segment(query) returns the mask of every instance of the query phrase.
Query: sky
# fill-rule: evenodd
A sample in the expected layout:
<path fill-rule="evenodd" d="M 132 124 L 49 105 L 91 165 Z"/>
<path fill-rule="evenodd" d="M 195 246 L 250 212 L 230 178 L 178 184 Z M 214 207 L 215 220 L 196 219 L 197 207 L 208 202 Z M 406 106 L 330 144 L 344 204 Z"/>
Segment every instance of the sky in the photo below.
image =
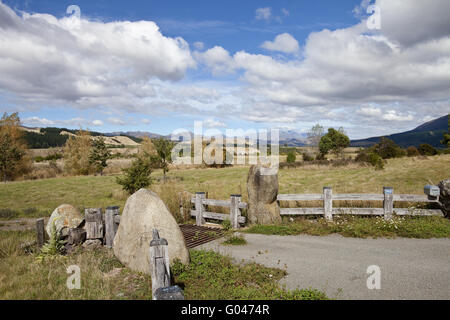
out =
<path fill-rule="evenodd" d="M 343 127 L 351 139 L 356 139 L 405 131 L 450 112 L 450 0 L 402 0 L 244 1 L 154 1 L 150 0 L 108 1 L 70 1 L 0 0 L 0 112 L 18 112 L 24 125 L 42 127 L 86 128 L 102 132 L 127 131 L 145 131 L 168 135 L 178 129 L 193 131 L 195 121 L 202 121 L 204 129 L 267 129 L 274 128 L 306 132 L 316 123 L 329 127 Z"/>

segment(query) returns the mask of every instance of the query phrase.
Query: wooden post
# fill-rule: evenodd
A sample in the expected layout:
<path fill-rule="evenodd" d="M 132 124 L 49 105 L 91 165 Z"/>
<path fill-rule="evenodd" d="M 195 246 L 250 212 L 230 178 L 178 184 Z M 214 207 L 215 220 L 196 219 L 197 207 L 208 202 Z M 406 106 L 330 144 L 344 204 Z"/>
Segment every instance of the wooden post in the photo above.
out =
<path fill-rule="evenodd" d="M 183 200 L 183 198 L 182 193 L 181 195 L 180 193 L 179 206 L 179 210 L 180 216 L 182 220 L 183 222 L 185 218 L 184 215 Z"/>
<path fill-rule="evenodd" d="M 103 233 L 103 222 L 102 209 L 100 208 L 88 208 L 90 209 L 85 209 L 85 223 L 87 235 L 87 240 L 94 239 L 103 239 L 104 234 Z"/>
<path fill-rule="evenodd" d="M 196 195 L 195 202 L 196 218 L 196 225 L 198 226 L 202 226 L 205 222 L 203 215 L 204 210 L 203 199 L 205 199 L 205 193 L 203 192 L 197 192 Z"/>
<path fill-rule="evenodd" d="M 392 187 L 383 187 L 384 200 L 383 202 L 384 214 L 384 218 L 385 220 L 389 220 L 392 219 L 393 211 L 393 192 L 394 192 Z"/>
<path fill-rule="evenodd" d="M 152 294 L 153 300 L 156 300 L 156 290 L 160 288 L 170 287 L 170 270 L 168 248 L 168 244 L 167 240 L 159 237 L 158 229 L 153 229 L 153 239 L 150 243 L 150 255 L 152 290 Z"/>
<path fill-rule="evenodd" d="M 230 216 L 231 224 L 233 229 L 239 229 L 239 223 L 238 219 L 240 215 L 239 202 L 240 204 L 241 199 L 241 195 L 235 194 L 236 195 L 231 195 L 230 212 Z"/>
<path fill-rule="evenodd" d="M 45 218 L 40 218 L 36 220 L 37 241 L 38 248 L 40 248 L 44 245 L 45 239 L 44 219 Z"/>
<path fill-rule="evenodd" d="M 116 226 L 114 222 L 114 216 L 119 215 L 119 207 L 117 206 L 111 206 L 106 208 L 105 219 L 105 245 L 110 248 L 112 248 L 115 235 L 117 230 Z"/>
<path fill-rule="evenodd" d="M 323 197 L 324 215 L 325 219 L 330 220 L 332 220 L 332 188 L 330 187 L 324 187 L 323 190 Z"/>

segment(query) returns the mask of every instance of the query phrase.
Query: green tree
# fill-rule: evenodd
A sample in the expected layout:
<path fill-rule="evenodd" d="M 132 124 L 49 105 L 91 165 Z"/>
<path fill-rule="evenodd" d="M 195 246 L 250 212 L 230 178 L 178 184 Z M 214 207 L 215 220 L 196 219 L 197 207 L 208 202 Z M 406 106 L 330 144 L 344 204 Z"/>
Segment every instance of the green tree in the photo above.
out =
<path fill-rule="evenodd" d="M 176 144 L 168 139 L 160 138 L 153 140 L 153 145 L 156 152 L 156 156 L 150 155 L 150 159 L 153 167 L 156 168 L 161 168 L 163 171 L 164 183 L 166 180 L 166 174 L 169 170 L 169 164 L 172 163 L 171 154 L 172 150 Z"/>
<path fill-rule="evenodd" d="M 329 128 L 328 133 L 321 138 L 319 144 L 319 151 L 323 157 L 330 152 L 331 152 L 337 155 L 342 155 L 343 150 L 350 145 L 350 140 L 346 134 L 344 133 L 342 128 L 336 130 L 333 128 Z"/>
<path fill-rule="evenodd" d="M 406 152 L 397 145 L 396 146 L 395 142 L 385 137 L 382 137 L 379 143 L 374 146 L 374 152 L 378 154 L 381 158 L 386 159 L 401 157 L 406 155 Z"/>
<path fill-rule="evenodd" d="M 124 190 L 130 194 L 132 194 L 142 188 L 145 188 L 151 185 L 152 181 L 151 179 L 152 167 L 150 159 L 142 157 L 138 157 L 132 164 L 129 168 L 123 170 L 124 174 L 122 177 L 117 177 L 116 182 L 121 185 Z"/>
<path fill-rule="evenodd" d="M 296 159 L 296 152 L 291 150 L 291 151 L 288 152 L 287 157 L 287 163 L 295 163 Z"/>
<path fill-rule="evenodd" d="M 104 168 L 108 167 L 107 166 L 107 161 L 111 156 L 111 154 L 106 145 L 103 137 L 96 137 L 92 142 L 92 147 L 89 154 L 89 163 L 95 167 L 97 171 L 102 176 Z"/>
<path fill-rule="evenodd" d="M 437 150 L 432 146 L 428 144 L 424 143 L 426 144 L 421 144 L 418 149 L 418 150 L 421 155 L 432 156 L 437 154 Z"/>
<path fill-rule="evenodd" d="M 25 173 L 30 170 L 31 164 L 31 160 L 25 153 L 26 145 L 23 140 L 23 131 L 20 127 L 20 120 L 17 112 L 9 115 L 5 112 L 0 121 L 0 173 L 5 184 L 7 180 L 12 179 L 21 174 Z"/>

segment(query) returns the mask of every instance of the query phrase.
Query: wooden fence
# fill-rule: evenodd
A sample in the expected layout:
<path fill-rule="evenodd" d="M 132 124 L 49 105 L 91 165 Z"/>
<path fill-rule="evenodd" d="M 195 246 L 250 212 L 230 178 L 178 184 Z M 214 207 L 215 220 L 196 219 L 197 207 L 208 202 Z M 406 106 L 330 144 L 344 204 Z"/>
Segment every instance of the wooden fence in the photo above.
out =
<path fill-rule="evenodd" d="M 323 215 L 327 220 L 332 220 L 334 215 L 348 214 L 355 215 L 365 215 L 384 216 L 385 219 L 391 219 L 393 215 L 409 215 L 432 216 L 443 216 L 443 212 L 439 209 L 396 208 L 394 208 L 394 202 L 422 202 L 439 203 L 439 197 L 434 197 L 425 195 L 395 194 L 393 188 L 384 186 L 382 194 L 332 194 L 332 187 L 323 187 L 323 194 L 278 194 L 277 201 L 310 201 L 319 200 L 323 201 L 323 207 L 281 208 L 280 210 L 281 216 L 314 215 Z M 361 201 L 383 201 L 383 208 L 333 208 L 333 200 Z"/>
<path fill-rule="evenodd" d="M 206 194 L 203 192 L 197 192 L 195 197 L 191 199 L 191 203 L 195 204 L 195 209 L 190 212 L 191 216 L 196 217 L 196 225 L 200 226 L 204 224 L 206 218 L 218 220 L 230 220 L 233 229 L 238 229 L 240 224 L 244 224 L 246 222 L 246 218 L 241 215 L 241 209 L 247 208 L 247 203 L 241 201 L 242 198 L 241 195 L 231 195 L 230 200 L 218 200 L 210 199 L 206 198 Z M 206 211 L 205 205 L 209 206 L 228 207 L 230 210 L 230 214 L 226 214 Z"/>

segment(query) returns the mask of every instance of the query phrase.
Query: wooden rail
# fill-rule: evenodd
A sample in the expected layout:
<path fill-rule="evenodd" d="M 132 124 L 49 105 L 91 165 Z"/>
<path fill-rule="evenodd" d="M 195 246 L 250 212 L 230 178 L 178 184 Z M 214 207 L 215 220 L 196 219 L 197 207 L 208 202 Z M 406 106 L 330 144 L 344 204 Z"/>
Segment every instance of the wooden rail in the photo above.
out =
<path fill-rule="evenodd" d="M 191 216 L 196 217 L 196 225 L 199 226 L 203 225 L 206 222 L 205 219 L 206 218 L 218 220 L 230 220 L 233 229 L 238 229 L 240 225 L 246 223 L 246 218 L 241 215 L 241 209 L 247 208 L 247 203 L 241 202 L 241 195 L 231 195 L 230 200 L 223 200 L 207 199 L 205 192 L 197 192 L 195 197 L 191 199 L 191 203 L 195 204 L 195 209 L 190 212 Z M 205 205 L 211 206 L 226 207 L 230 207 L 230 214 L 225 214 L 206 211 Z"/>
<path fill-rule="evenodd" d="M 416 202 L 439 203 L 439 197 L 433 197 L 425 195 L 394 194 L 393 188 L 387 187 L 383 187 L 383 194 L 333 194 L 331 187 L 323 187 L 323 194 L 278 194 L 277 201 L 310 201 L 319 200 L 323 201 L 323 207 L 297 208 L 280 208 L 280 214 L 285 216 L 308 215 L 323 215 L 327 220 L 332 220 L 334 215 L 346 214 L 357 215 L 370 215 L 383 216 L 387 219 L 391 219 L 393 215 L 430 216 L 443 216 L 442 210 L 438 209 L 395 208 L 393 206 L 393 202 Z M 383 208 L 333 208 L 333 200 L 362 201 L 383 201 Z"/>

